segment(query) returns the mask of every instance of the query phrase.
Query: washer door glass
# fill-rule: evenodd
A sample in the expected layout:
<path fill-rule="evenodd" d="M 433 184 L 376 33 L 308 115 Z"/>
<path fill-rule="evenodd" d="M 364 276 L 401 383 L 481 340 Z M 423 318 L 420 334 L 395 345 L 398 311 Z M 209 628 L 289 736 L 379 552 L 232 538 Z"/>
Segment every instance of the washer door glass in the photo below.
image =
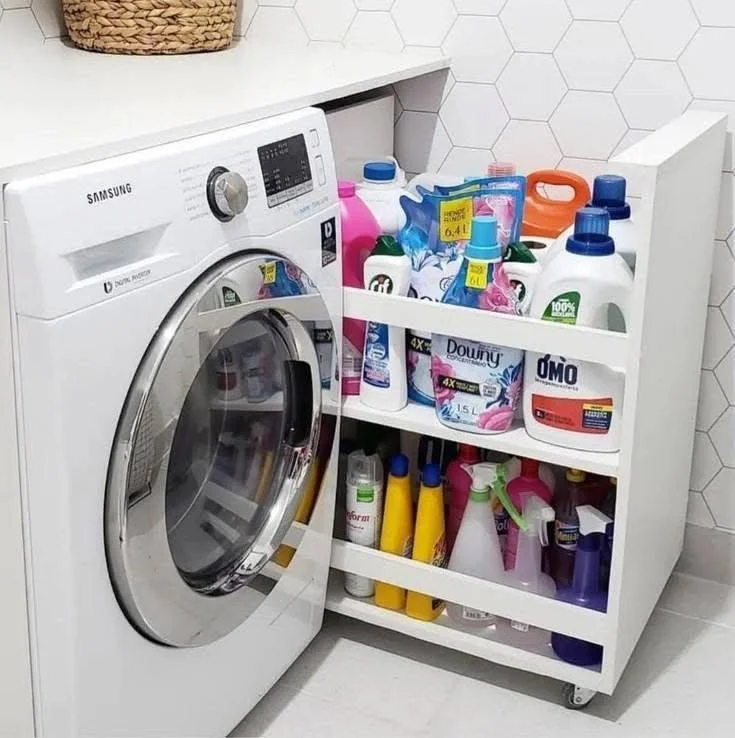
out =
<path fill-rule="evenodd" d="M 111 459 L 106 498 L 106 552 L 116 594 L 131 621 L 146 635 L 165 644 L 181 646 L 208 644 L 238 626 L 262 600 L 262 594 L 246 586 L 271 558 L 292 526 L 315 456 L 321 424 L 321 388 L 319 362 L 313 342 L 314 327 L 329 324 L 327 308 L 311 282 L 294 264 L 272 257 L 240 256 L 225 262 L 203 276 L 179 302 L 161 326 L 141 364 L 123 410 Z"/>

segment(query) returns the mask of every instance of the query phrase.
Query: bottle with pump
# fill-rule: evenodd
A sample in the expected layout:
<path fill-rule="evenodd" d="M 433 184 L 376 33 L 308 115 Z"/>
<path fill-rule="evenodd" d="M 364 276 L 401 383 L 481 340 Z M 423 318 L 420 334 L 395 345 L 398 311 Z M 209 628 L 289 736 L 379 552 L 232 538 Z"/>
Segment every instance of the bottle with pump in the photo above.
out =
<path fill-rule="evenodd" d="M 571 586 L 560 588 L 557 592 L 556 599 L 568 603 L 602 612 L 607 611 L 607 593 L 600 588 L 600 578 L 601 556 L 608 525 L 613 522 L 607 516 L 592 506 L 585 505 L 577 507 L 580 529 L 580 535 L 575 563 L 573 580 Z M 561 660 L 580 666 L 592 666 L 601 663 L 603 646 L 558 633 L 553 633 L 551 643 L 554 651 Z"/>
<path fill-rule="evenodd" d="M 448 553 L 452 552 L 462 519 L 465 508 L 470 495 L 472 480 L 471 466 L 480 462 L 479 450 L 475 447 L 467 444 L 459 444 L 458 456 L 448 464 L 446 474 L 446 497 L 448 501 L 447 520 L 447 545 Z"/>
<path fill-rule="evenodd" d="M 440 467 L 435 464 L 427 464 L 423 470 L 416 516 L 416 523 L 412 554 L 412 559 L 418 561 L 440 567 L 444 567 L 446 556 L 446 545 L 443 494 Z M 406 615 L 424 621 L 434 621 L 444 609 L 444 602 L 427 594 L 409 591 L 406 598 Z"/>
<path fill-rule="evenodd" d="M 363 370 L 360 388 L 360 399 L 363 404 L 386 411 L 397 411 L 406 406 L 408 399 L 406 364 L 405 328 L 369 321 L 367 326 L 363 356 Z M 411 274 L 411 262 L 395 239 L 390 236 L 381 236 L 364 266 L 365 289 L 385 295 L 405 296 L 408 292 Z"/>
<path fill-rule="evenodd" d="M 519 529 L 514 569 L 506 572 L 508 584 L 518 589 L 553 598 L 557 590 L 554 580 L 542 571 L 542 547 L 548 546 L 547 524 L 554 521 L 555 514 L 553 508 L 542 498 L 534 494 L 525 494 L 523 506 L 523 518 L 529 527 L 524 532 Z M 510 625 L 516 632 L 521 633 L 525 643 L 532 641 L 541 645 L 548 644 L 548 632 L 519 621 L 511 621 Z"/>
<path fill-rule="evenodd" d="M 380 551 L 410 558 L 413 550 L 413 531 L 414 527 L 412 494 L 409 473 L 409 460 L 404 454 L 398 454 L 392 458 L 386 489 L 385 502 L 380 540 Z M 383 582 L 375 582 L 375 604 L 391 610 L 402 611 L 406 604 L 406 590 L 395 585 Z"/>
<path fill-rule="evenodd" d="M 472 475 L 471 491 L 448 566 L 449 570 L 498 583 L 505 583 L 506 577 L 494 516 L 490 504 L 491 493 L 494 491 L 508 508 L 511 515 L 518 520 L 519 526 L 526 528 L 525 523 L 508 499 L 505 490 L 504 467 L 500 464 L 484 462 L 470 466 Z M 496 618 L 494 614 L 455 603 L 448 603 L 447 610 L 449 617 L 458 624 L 465 627 L 487 627 L 495 624 Z"/>

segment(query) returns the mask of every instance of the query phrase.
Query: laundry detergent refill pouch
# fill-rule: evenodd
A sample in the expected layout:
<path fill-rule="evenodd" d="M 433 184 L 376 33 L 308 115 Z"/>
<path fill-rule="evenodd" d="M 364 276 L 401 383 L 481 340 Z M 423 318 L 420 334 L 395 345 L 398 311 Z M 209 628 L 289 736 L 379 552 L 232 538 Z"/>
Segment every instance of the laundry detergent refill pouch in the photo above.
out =
<path fill-rule="evenodd" d="M 432 374 L 438 419 L 445 425 L 467 431 L 485 434 L 504 432 L 510 428 L 521 397 L 524 352 L 520 349 L 432 334 Z M 478 216 L 472 219 L 470 243 L 465 251 L 460 269 L 442 299 L 443 303 L 515 315 L 521 315 L 520 303 L 507 275 L 501 257 L 501 247 L 497 240 L 497 223 L 494 217 Z"/>
<path fill-rule="evenodd" d="M 400 202 L 406 214 L 406 224 L 399 234 L 399 242 L 410 259 L 412 268 L 409 296 L 425 300 L 441 301 L 460 269 L 464 252 L 470 237 L 472 219 L 478 212 L 488 214 L 494 211 L 502 250 L 519 238 L 525 192 L 524 177 L 507 177 L 460 185 L 450 188 L 437 187 L 433 193 L 420 188 L 421 201 L 402 196 Z M 423 332 L 409 331 L 407 345 L 408 396 L 411 401 L 434 407 L 434 390 L 431 372 L 431 335 Z"/>

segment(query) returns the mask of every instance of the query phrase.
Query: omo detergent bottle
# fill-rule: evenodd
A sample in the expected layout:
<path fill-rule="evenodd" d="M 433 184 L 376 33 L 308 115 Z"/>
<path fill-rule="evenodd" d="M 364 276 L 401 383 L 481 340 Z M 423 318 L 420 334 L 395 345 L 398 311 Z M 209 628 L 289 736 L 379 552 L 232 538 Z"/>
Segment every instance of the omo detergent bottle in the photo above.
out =
<path fill-rule="evenodd" d="M 432 375 L 438 420 L 447 426 L 482 434 L 489 434 L 507 431 L 511 426 L 516 408 L 520 401 L 524 352 L 520 349 L 432 334 Z M 503 267 L 501 246 L 497 243 L 497 222 L 494 217 L 476 216 L 472 219 L 471 238 L 458 273 L 441 302 L 508 314 L 521 315 L 521 310 L 517 295 Z"/>

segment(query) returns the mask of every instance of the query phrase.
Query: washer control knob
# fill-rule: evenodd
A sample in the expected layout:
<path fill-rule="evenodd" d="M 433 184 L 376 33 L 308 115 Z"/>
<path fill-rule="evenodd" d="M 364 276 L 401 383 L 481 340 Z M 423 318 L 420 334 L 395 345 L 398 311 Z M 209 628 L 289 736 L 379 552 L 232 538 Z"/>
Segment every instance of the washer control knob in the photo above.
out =
<path fill-rule="evenodd" d="M 207 184 L 207 198 L 211 209 L 216 218 L 224 222 L 230 221 L 237 215 L 243 212 L 248 204 L 249 196 L 247 183 L 241 175 L 222 167 L 217 167 L 210 173 Z"/>

